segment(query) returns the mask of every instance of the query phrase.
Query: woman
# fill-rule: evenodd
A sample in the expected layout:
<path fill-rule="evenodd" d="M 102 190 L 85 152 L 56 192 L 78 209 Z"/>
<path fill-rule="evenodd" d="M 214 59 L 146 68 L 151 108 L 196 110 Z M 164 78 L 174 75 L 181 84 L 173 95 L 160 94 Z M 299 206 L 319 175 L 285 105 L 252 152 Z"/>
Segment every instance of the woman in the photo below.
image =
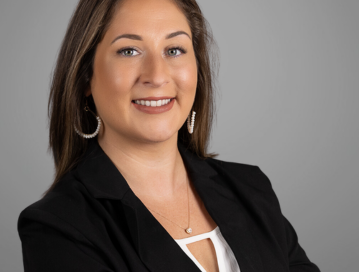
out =
<path fill-rule="evenodd" d="M 54 74 L 50 98 L 50 146 L 53 152 L 56 168 L 55 181 L 42 199 L 26 208 L 19 216 L 18 228 L 22 244 L 25 271 L 84 271 L 88 272 L 111 271 L 249 271 L 320 271 L 309 259 L 298 243 L 294 229 L 281 213 L 278 201 L 267 178 L 257 166 L 226 162 L 214 159 L 215 154 L 207 154 L 207 149 L 213 113 L 213 82 L 208 49 L 211 39 L 201 12 L 195 0 L 150 0 L 100 1 L 80 0 L 64 39 Z"/>

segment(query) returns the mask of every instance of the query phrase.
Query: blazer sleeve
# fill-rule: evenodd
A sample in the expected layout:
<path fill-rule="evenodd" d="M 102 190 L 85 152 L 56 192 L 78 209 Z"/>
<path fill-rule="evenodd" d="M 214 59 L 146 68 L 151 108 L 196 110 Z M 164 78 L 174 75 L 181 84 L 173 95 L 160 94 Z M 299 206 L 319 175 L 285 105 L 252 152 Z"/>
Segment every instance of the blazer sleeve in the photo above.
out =
<path fill-rule="evenodd" d="M 289 267 L 291 272 L 320 272 L 319 268 L 315 264 L 310 261 L 305 252 L 303 248 L 300 246 L 296 232 L 290 222 L 283 216 L 284 225 L 285 225 L 287 243 L 288 249 Z"/>
<path fill-rule="evenodd" d="M 21 213 L 18 220 L 18 230 L 22 245 L 24 272 L 65 272 L 113 272 L 104 262 L 89 241 L 76 229 L 56 216 L 43 210 L 25 208 Z"/>
<path fill-rule="evenodd" d="M 304 250 L 300 245 L 298 241 L 298 237 L 296 232 L 292 225 L 282 213 L 280 206 L 279 201 L 272 187 L 272 185 L 268 177 L 261 171 L 259 167 L 256 168 L 259 170 L 261 176 L 265 179 L 268 184 L 272 195 L 275 200 L 279 212 L 279 216 L 282 220 L 282 224 L 284 225 L 287 254 L 289 262 L 289 270 L 292 272 L 320 272 L 318 266 L 310 261 L 306 254 Z"/>

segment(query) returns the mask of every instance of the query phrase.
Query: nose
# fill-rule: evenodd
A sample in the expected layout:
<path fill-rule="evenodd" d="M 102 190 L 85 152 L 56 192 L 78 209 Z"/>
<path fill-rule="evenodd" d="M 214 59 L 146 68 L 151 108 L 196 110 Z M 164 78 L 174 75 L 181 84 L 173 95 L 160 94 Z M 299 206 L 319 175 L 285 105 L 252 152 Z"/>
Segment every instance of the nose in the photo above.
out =
<path fill-rule="evenodd" d="M 145 57 L 142 66 L 142 72 L 140 77 L 140 81 L 145 85 L 149 87 L 156 88 L 162 87 L 169 82 L 169 75 L 168 66 L 165 60 L 161 54 L 152 53 L 148 53 Z"/>

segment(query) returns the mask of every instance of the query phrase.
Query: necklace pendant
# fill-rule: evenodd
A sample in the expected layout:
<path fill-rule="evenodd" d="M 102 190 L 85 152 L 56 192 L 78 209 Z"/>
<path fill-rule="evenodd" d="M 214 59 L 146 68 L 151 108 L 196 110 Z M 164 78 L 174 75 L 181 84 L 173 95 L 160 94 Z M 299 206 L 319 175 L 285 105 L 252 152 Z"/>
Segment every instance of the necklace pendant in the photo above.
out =
<path fill-rule="evenodd" d="M 191 234 L 192 233 L 192 229 L 191 228 L 187 228 L 186 230 L 185 228 L 185 232 L 188 234 Z"/>

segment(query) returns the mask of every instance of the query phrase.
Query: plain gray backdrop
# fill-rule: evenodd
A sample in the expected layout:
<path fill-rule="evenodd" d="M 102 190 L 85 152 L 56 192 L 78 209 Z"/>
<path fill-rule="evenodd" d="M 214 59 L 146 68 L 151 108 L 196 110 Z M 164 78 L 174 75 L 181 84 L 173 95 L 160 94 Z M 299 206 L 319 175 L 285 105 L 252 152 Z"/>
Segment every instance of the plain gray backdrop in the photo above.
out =
<path fill-rule="evenodd" d="M 359 165 L 359 30 L 359 0 L 332 1 L 198 0 L 200 5 L 212 28 L 220 50 L 219 96 L 217 102 L 218 113 L 210 150 L 220 154 L 219 159 L 257 165 L 270 179 L 279 199 L 284 214 L 294 226 L 299 237 L 299 241 L 312 261 L 316 263 L 322 271 L 358 271 L 357 262 L 359 255 L 359 197 L 358 173 Z M 47 152 L 48 138 L 47 104 L 50 80 L 56 57 L 70 17 L 78 0 L 0 0 L 0 86 L 1 90 L 0 109 L 1 140 L 0 145 L 0 267 L 0 271 L 23 271 L 21 245 L 17 230 L 17 221 L 19 214 L 25 207 L 38 200 L 52 182 L 54 170 L 51 155 Z"/>

